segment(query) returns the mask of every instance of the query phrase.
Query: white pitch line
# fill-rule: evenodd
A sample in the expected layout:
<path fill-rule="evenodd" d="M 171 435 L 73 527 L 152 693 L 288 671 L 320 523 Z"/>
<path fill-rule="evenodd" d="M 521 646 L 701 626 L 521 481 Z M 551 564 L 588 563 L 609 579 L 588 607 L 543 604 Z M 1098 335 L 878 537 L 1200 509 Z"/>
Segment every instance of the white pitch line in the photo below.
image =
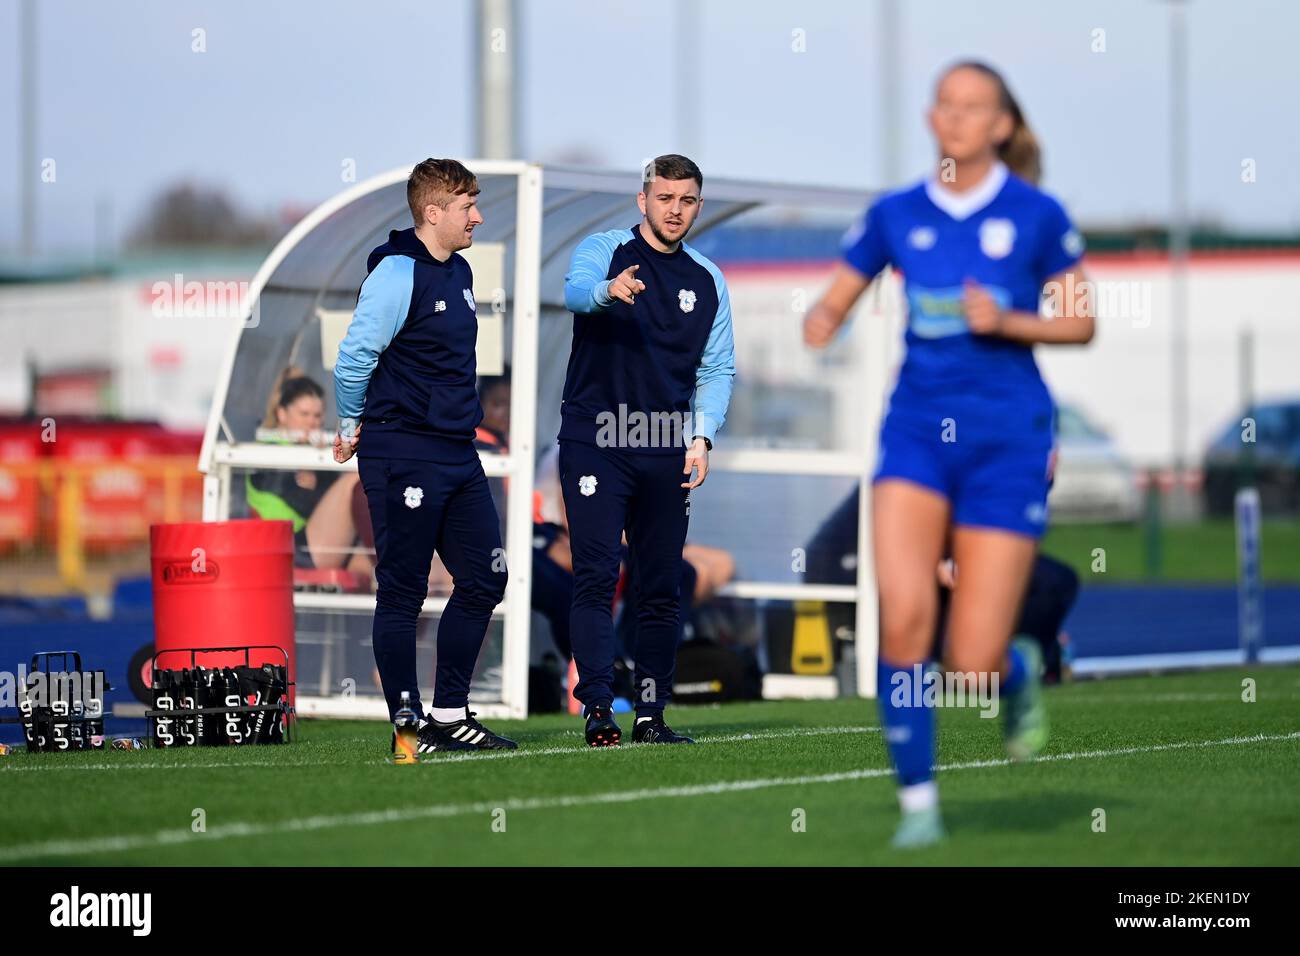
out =
<path fill-rule="evenodd" d="M 243 822 L 216 826 L 201 835 L 186 829 L 164 830 L 149 834 L 97 838 L 59 840 L 0 847 L 0 863 L 11 863 L 28 859 L 65 856 L 83 856 L 189 843 L 200 843 L 234 838 L 317 831 L 335 828 L 400 823 L 473 814 L 489 814 L 498 809 L 524 811 L 624 803 L 650 799 L 685 798 L 790 786 L 826 784 L 892 776 L 892 768 L 868 768 L 827 774 L 728 781 L 695 785 L 549 797 L 523 798 L 344 814 L 314 816 L 266 823 Z M 1191 741 L 1040 756 L 1029 763 L 1043 763 L 1108 758 L 1178 750 L 1296 740 L 1300 739 L 1300 731 L 1284 734 L 1226 738 L 1212 741 Z M 939 773 L 1007 766 L 1012 763 L 1007 758 L 949 764 L 936 767 Z"/>
<path fill-rule="evenodd" d="M 452 753 L 440 756 L 435 754 L 422 761 L 431 765 L 463 761 L 475 762 L 494 759 L 513 759 L 525 757 L 564 754 L 602 752 L 607 753 L 634 752 L 642 748 L 635 745 L 627 747 L 607 747 L 603 748 L 581 747 L 556 747 L 507 751 L 494 751 L 482 754 L 466 753 Z M 702 736 L 696 739 L 697 744 L 711 744 L 838 734 L 878 733 L 879 726 L 835 726 L 825 727 L 803 728 L 781 731 L 749 733 L 715 736 Z"/>
<path fill-rule="evenodd" d="M 0 767 L 0 780 L 6 774 L 26 772 L 44 773 L 48 772 L 138 770 L 232 769 L 277 769 L 285 767 L 314 767 L 335 766 L 348 764 L 357 765 L 355 761 L 313 761 L 291 760 L 272 762 L 234 762 L 194 764 L 190 763 L 129 762 L 110 763 L 26 766 L 10 766 Z"/>
<path fill-rule="evenodd" d="M 335 760 L 308 761 L 296 760 L 272 761 L 187 763 L 129 762 L 129 758 L 120 763 L 107 763 L 0 767 L 0 779 L 5 773 L 63 771 L 95 771 L 128 769 L 149 770 L 216 769 L 239 768 L 278 769 L 283 767 L 366 766 L 355 761 Z M 543 756 L 585 754 L 596 752 L 626 752 L 634 748 L 595 748 L 580 746 L 561 746 L 542 748 L 524 748 L 510 751 L 468 752 L 428 755 L 419 761 L 429 765 L 463 761 L 479 762 L 498 759 L 513 759 Z M 875 726 L 834 726 L 801 728 L 789 730 L 700 737 L 696 743 L 709 744 L 841 734 L 876 733 L 880 729 Z M 378 765 L 392 761 L 376 759 L 369 762 Z M 367 738 L 372 742 L 379 738 Z"/>

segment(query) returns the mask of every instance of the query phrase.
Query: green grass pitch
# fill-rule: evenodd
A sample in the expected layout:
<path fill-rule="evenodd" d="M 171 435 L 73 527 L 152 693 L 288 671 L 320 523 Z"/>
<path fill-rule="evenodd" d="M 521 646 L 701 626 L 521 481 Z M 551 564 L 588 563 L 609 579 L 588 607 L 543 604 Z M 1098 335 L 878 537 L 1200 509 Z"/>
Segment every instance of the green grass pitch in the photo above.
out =
<path fill-rule="evenodd" d="M 0 865 L 277 864 L 823 865 L 892 864 L 1272 865 L 1300 863 L 1300 667 L 1258 667 L 1180 675 L 1085 682 L 1048 690 L 1054 732 L 1045 760 L 1009 766 L 1002 758 L 999 722 L 955 708 L 941 712 L 940 787 L 950 837 L 943 847 L 902 854 L 886 846 L 898 812 L 873 701 L 776 702 L 669 708 L 669 723 L 701 740 L 696 747 L 625 746 L 617 750 L 587 750 L 576 718 L 553 716 L 490 724 L 521 742 L 515 755 L 442 755 L 408 767 L 387 762 L 388 729 L 374 722 L 302 721 L 297 743 L 284 747 L 31 755 L 19 751 L 0 759 Z M 1257 701 L 1242 702 L 1242 681 L 1253 677 Z M 1105 832 L 1094 832 L 1097 809 L 1105 812 Z M 201 809 L 207 832 L 193 832 L 197 811 Z"/>
<path fill-rule="evenodd" d="M 1167 581 L 1232 584 L 1237 580 L 1236 530 L 1233 520 L 1216 518 L 1188 524 L 1164 524 L 1160 530 L 1161 570 L 1153 577 L 1148 577 L 1145 558 L 1146 530 L 1141 523 L 1119 524 L 1096 523 L 1052 525 L 1043 541 L 1043 551 L 1070 565 L 1090 585 Z M 1261 576 L 1266 581 L 1289 584 L 1300 581 L 1300 520 L 1276 518 L 1263 521 L 1260 550 Z M 1093 570 L 1098 547 L 1106 551 L 1105 574 Z"/>

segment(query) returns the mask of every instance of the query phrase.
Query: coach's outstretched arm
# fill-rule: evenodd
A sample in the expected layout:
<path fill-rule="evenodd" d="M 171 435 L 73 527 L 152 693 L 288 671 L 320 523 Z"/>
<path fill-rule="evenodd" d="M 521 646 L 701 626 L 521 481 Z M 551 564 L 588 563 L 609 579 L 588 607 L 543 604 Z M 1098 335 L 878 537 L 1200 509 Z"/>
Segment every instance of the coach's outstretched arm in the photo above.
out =
<path fill-rule="evenodd" d="M 405 256 L 388 256 L 382 260 L 368 276 L 362 285 L 353 318 L 340 345 L 335 368 L 335 393 L 339 427 L 335 442 L 336 461 L 347 461 L 355 449 L 369 381 L 381 354 L 404 324 L 409 311 L 413 288 L 414 260 Z M 345 437 L 349 440 L 346 447 L 341 440 Z"/>
<path fill-rule="evenodd" d="M 632 305 L 636 295 L 645 289 L 644 283 L 634 277 L 639 266 L 633 265 L 612 279 L 605 279 L 614 253 L 624 236 L 622 229 L 586 237 L 575 250 L 565 281 L 565 306 L 570 312 L 588 314 L 606 310 L 616 299 Z"/>

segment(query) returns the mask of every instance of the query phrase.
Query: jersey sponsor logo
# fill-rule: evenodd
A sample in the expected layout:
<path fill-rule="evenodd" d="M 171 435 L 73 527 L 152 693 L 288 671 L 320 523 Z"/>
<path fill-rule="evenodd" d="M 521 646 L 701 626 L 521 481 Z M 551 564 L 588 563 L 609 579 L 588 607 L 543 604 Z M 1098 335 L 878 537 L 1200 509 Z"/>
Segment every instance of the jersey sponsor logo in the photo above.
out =
<path fill-rule="evenodd" d="M 422 502 L 424 492 L 420 487 L 409 486 L 404 489 L 404 498 L 406 506 L 411 509 L 418 508 Z"/>
<path fill-rule="evenodd" d="M 1010 219 L 994 218 L 984 220 L 979 229 L 980 248 L 986 257 L 993 259 L 1000 259 L 1006 257 L 1012 249 L 1016 235 L 1014 223 Z"/>
<path fill-rule="evenodd" d="M 935 245 L 937 238 L 936 232 L 933 228 L 925 226 L 917 226 L 911 230 L 908 236 L 908 243 L 912 248 L 923 251 L 931 249 Z"/>
<path fill-rule="evenodd" d="M 908 288 L 909 314 L 909 328 L 912 334 L 925 339 L 941 338 L 968 332 L 964 303 L 964 288 L 960 286 L 937 288 L 913 286 Z M 1011 301 L 1010 292 L 999 286 L 985 285 L 985 289 L 1003 309 L 1009 309 Z"/>
<path fill-rule="evenodd" d="M 579 491 L 584 496 L 590 496 L 595 493 L 598 482 L 597 478 L 593 475 L 585 475 L 579 477 Z"/>
<path fill-rule="evenodd" d="M 693 311 L 696 301 L 696 294 L 693 290 L 681 289 L 678 294 L 680 307 L 684 313 L 689 313 Z"/>
<path fill-rule="evenodd" d="M 446 304 L 445 300 L 436 300 L 434 307 L 434 313 L 442 312 L 446 310 Z"/>
<path fill-rule="evenodd" d="M 466 302 L 470 309 L 476 311 L 476 303 L 471 289 L 465 288 L 463 291 L 463 295 Z"/>

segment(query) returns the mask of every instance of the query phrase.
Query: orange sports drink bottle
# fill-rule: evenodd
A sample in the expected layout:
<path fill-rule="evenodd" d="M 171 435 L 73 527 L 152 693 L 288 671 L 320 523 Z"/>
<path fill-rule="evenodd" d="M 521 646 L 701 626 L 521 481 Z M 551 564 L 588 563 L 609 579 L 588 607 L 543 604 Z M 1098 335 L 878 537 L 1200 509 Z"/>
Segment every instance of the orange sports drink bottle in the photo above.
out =
<path fill-rule="evenodd" d="M 410 703 L 410 693 L 404 690 L 401 695 L 401 705 L 395 716 L 394 725 L 394 762 L 399 763 L 417 763 L 416 755 L 418 722 Z"/>

